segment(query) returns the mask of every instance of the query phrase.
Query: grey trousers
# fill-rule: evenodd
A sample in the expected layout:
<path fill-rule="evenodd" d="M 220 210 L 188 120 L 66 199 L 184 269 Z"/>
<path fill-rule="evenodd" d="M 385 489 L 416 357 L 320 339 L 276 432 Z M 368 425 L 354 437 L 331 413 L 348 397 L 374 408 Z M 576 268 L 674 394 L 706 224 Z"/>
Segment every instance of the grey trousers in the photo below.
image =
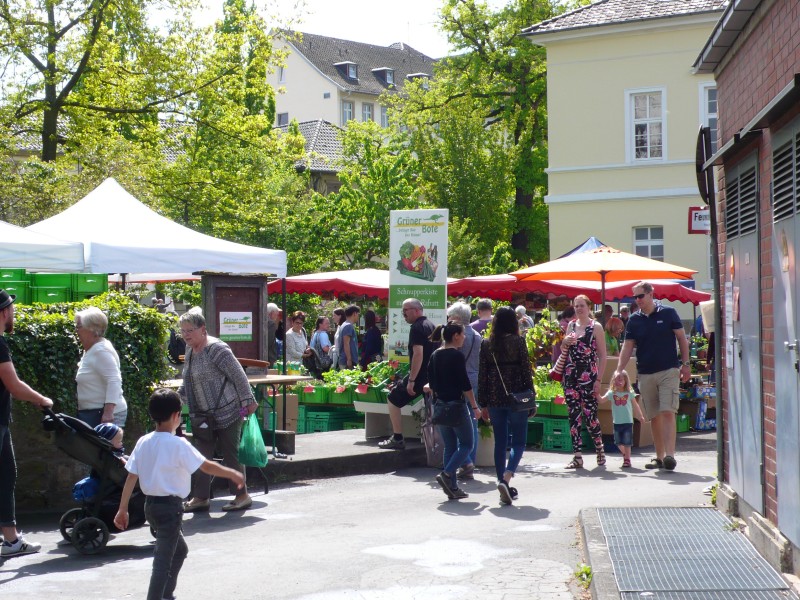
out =
<path fill-rule="evenodd" d="M 177 584 L 177 578 L 188 552 L 188 547 L 182 535 L 182 522 L 183 514 L 181 498 L 171 496 L 163 497 L 147 497 L 145 504 L 145 513 L 147 520 L 155 531 L 156 540 L 155 545 L 151 578 L 148 591 L 147 600 L 162 600 L 166 598 L 173 598 L 173 593 Z"/>
<path fill-rule="evenodd" d="M 240 472 L 245 476 L 245 472 L 238 460 L 238 449 L 240 441 L 242 423 L 242 419 L 237 419 L 226 428 L 212 430 L 204 429 L 193 429 L 192 434 L 195 447 L 208 461 L 212 459 L 217 448 L 223 459 L 223 465 Z M 199 499 L 210 499 L 211 476 L 199 470 L 193 474 L 192 497 Z M 229 491 L 231 495 L 236 496 L 247 492 L 246 484 L 241 490 L 237 489 L 236 485 L 229 481 Z"/>

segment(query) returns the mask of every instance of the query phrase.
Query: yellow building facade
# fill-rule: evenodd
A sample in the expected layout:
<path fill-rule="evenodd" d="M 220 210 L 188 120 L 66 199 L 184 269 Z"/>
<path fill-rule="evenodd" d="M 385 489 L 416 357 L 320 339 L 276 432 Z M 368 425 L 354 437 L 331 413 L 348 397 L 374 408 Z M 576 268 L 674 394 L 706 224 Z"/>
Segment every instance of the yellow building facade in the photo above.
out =
<path fill-rule="evenodd" d="M 642 1 L 601 2 L 529 28 L 530 40 L 547 48 L 549 177 L 550 255 L 557 258 L 593 235 L 614 248 L 698 270 L 696 289 L 712 290 L 709 235 L 688 233 L 688 208 L 703 205 L 697 190 L 695 171 L 695 147 L 699 125 L 716 124 L 716 94 L 712 77 L 693 75 L 691 65 L 719 17 L 719 10 L 704 10 L 700 13 L 629 20 L 627 11 Z M 594 7 L 618 4 L 621 12 L 615 15 L 591 16 Z M 691 306 L 676 305 L 683 318 L 692 318 Z"/>

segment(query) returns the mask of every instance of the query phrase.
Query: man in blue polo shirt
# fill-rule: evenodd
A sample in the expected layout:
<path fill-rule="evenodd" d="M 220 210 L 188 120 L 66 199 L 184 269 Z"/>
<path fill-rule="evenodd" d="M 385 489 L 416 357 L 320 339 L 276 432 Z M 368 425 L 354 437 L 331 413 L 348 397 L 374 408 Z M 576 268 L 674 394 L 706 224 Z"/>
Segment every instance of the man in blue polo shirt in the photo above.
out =
<path fill-rule="evenodd" d="M 656 457 L 645 467 L 649 469 L 662 469 L 673 470 L 677 463 L 675 459 L 676 429 L 675 415 L 679 406 L 679 385 L 681 381 L 688 381 L 690 377 L 689 346 L 682 323 L 674 309 L 655 304 L 653 296 L 653 287 L 650 283 L 642 281 L 633 286 L 633 293 L 639 310 L 632 314 L 626 326 L 625 339 L 614 378 L 624 370 L 635 348 L 640 392 L 645 415 L 651 421 Z M 676 351 L 676 339 L 680 350 L 680 361 Z"/>

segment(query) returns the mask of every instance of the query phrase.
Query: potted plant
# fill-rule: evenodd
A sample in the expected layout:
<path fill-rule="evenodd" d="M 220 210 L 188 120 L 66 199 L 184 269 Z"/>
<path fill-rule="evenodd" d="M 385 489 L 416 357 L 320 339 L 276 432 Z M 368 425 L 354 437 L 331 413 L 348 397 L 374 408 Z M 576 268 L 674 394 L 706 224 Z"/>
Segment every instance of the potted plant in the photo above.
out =
<path fill-rule="evenodd" d="M 559 323 L 555 321 L 550 321 L 550 312 L 548 308 L 542 310 L 542 318 L 531 328 L 527 331 L 526 340 L 530 360 L 533 366 L 547 364 L 551 361 L 553 346 L 563 340 L 564 334 Z"/>
<path fill-rule="evenodd" d="M 494 440 L 493 429 L 490 422 L 479 418 L 478 425 L 478 432 L 479 438 L 476 456 L 476 466 L 483 467 L 494 467 Z"/>

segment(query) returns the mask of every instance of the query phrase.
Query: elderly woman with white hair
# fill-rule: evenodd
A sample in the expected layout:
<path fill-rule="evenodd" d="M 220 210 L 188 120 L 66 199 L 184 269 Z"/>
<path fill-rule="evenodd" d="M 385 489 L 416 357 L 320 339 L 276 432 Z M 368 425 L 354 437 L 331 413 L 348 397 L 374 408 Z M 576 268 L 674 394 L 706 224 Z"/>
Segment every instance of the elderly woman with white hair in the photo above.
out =
<path fill-rule="evenodd" d="M 105 423 L 111 423 L 123 428 L 127 417 L 127 404 L 122 391 L 122 381 L 119 356 L 111 343 L 104 336 L 109 323 L 106 315 L 96 307 L 90 307 L 75 313 L 75 324 L 77 336 L 84 350 L 76 375 L 77 389 L 78 418 L 93 427 Z"/>
<path fill-rule="evenodd" d="M 472 314 L 470 306 L 463 302 L 456 302 L 447 309 L 448 321 L 454 321 L 464 326 L 465 340 L 460 350 L 465 357 L 467 374 L 471 384 L 476 403 L 478 402 L 478 374 L 480 349 L 482 336 L 470 326 Z M 474 479 L 474 471 L 479 437 L 478 432 L 478 422 L 474 415 L 470 412 L 473 423 L 473 445 L 470 453 L 464 463 L 457 471 L 457 478 L 464 480 Z"/>

